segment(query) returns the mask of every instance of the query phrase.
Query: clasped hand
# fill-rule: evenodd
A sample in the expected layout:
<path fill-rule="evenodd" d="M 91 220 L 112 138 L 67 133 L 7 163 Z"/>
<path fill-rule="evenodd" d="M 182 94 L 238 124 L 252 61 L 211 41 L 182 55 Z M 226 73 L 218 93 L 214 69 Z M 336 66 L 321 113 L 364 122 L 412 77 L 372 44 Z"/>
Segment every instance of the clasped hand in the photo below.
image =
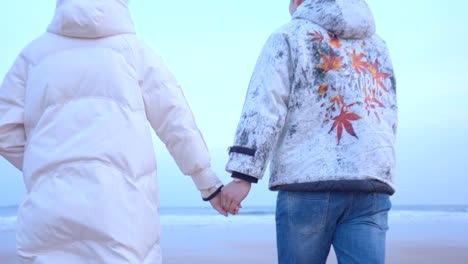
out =
<path fill-rule="evenodd" d="M 210 202 L 213 208 L 223 215 L 227 217 L 229 213 L 233 215 L 236 215 L 242 207 L 241 202 L 246 198 L 250 191 L 251 187 L 251 183 L 243 180 L 235 181 L 234 180 L 222 188 L 221 192 L 214 198 Z"/>

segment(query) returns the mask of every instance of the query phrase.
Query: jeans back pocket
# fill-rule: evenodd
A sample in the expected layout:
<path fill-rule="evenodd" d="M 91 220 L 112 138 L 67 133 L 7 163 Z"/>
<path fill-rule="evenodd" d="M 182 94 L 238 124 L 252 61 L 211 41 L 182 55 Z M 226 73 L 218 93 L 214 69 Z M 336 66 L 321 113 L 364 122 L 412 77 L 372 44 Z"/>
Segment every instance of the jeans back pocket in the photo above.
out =
<path fill-rule="evenodd" d="M 324 228 L 325 227 L 328 213 L 330 192 L 288 192 L 287 198 L 289 223 L 299 232 L 304 234 L 304 235 L 313 233 Z"/>

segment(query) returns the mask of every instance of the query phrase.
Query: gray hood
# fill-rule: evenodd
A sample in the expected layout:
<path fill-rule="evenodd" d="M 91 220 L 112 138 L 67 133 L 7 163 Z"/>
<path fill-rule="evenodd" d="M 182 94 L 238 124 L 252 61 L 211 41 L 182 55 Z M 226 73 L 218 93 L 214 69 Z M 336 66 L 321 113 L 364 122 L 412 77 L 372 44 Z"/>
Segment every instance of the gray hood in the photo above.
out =
<path fill-rule="evenodd" d="M 302 4 L 301 4 L 293 15 L 293 18 L 300 18 L 309 20 L 321 26 L 341 38 L 350 39 L 361 39 L 369 37 L 375 33 L 375 23 L 373 15 L 366 1 L 364 0 L 307 0 Z"/>
<path fill-rule="evenodd" d="M 128 0 L 58 0 L 57 3 L 55 15 L 48 29 L 49 32 L 69 37 L 80 38 L 99 38 L 122 34 L 135 33 L 133 24 L 128 7 Z"/>

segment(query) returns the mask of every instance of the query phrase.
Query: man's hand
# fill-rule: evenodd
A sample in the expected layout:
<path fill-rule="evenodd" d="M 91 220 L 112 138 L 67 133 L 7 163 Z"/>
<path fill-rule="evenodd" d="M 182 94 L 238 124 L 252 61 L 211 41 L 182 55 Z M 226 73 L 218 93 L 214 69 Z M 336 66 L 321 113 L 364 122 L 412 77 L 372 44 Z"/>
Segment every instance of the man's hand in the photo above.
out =
<path fill-rule="evenodd" d="M 226 211 L 234 215 L 236 215 L 241 207 L 241 203 L 246 197 L 249 193 L 251 188 L 251 183 L 243 180 L 232 180 L 229 184 L 222 188 L 221 193 L 221 200 L 222 208 Z"/>
<path fill-rule="evenodd" d="M 219 193 L 218 195 L 209 201 L 212 207 L 221 214 L 227 217 L 228 216 L 228 212 L 227 211 L 223 209 L 221 195 L 222 197 L 222 193 Z"/>

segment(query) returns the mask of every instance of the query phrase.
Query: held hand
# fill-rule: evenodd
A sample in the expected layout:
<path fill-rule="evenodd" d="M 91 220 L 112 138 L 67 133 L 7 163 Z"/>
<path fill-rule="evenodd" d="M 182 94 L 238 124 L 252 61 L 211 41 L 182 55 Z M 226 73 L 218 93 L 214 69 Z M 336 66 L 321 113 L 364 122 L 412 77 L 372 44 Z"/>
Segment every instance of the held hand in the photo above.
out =
<path fill-rule="evenodd" d="M 210 200 L 210 203 L 213 208 L 221 214 L 227 217 L 228 216 L 228 212 L 227 211 L 223 209 L 222 204 L 221 193 L 217 195 L 217 196 Z"/>
<path fill-rule="evenodd" d="M 251 183 L 246 181 L 240 180 L 234 180 L 224 187 L 221 192 L 222 196 L 222 200 L 221 203 L 224 210 L 234 215 L 236 215 L 241 207 L 241 203 L 246 197 L 249 193 L 251 188 Z"/>

